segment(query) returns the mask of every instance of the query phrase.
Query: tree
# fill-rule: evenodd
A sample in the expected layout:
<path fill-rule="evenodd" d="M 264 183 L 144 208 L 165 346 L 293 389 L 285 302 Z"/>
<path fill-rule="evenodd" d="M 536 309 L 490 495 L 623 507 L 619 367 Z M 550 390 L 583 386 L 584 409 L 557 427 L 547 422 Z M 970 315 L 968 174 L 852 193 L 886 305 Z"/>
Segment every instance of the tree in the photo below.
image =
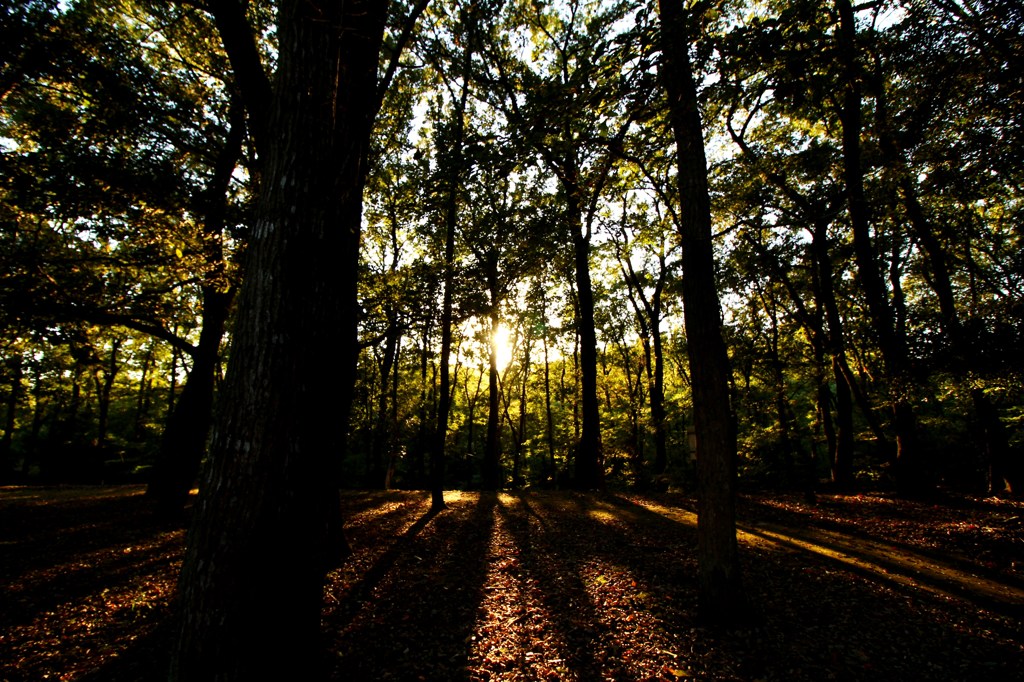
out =
<path fill-rule="evenodd" d="M 661 22 L 660 44 L 662 52 L 661 76 L 666 93 L 676 146 L 680 203 L 680 236 L 682 243 L 683 301 L 694 409 L 694 422 L 697 438 L 699 606 L 701 618 L 712 623 L 733 623 L 745 616 L 745 599 L 741 584 L 735 529 L 736 440 L 729 399 L 729 362 L 721 331 L 721 309 L 717 293 L 707 169 L 697 90 L 688 49 L 701 19 L 700 10 L 684 12 L 681 0 L 659 0 L 658 10 Z"/>
<path fill-rule="evenodd" d="M 347 551 L 338 514 L 336 463 L 344 441 L 356 360 L 356 277 L 362 205 L 371 131 L 380 103 L 378 65 L 387 15 L 387 3 L 369 1 L 316 3 L 282 0 L 277 9 L 278 62 L 266 133 L 267 144 L 255 227 L 249 249 L 225 386 L 181 576 L 182 624 L 171 668 L 171 679 L 248 679 L 258 674 L 283 677 L 294 673 L 297 662 L 315 676 L 320 667 L 318 636 L 323 577 Z"/>
<path fill-rule="evenodd" d="M 238 106 L 231 108 L 226 62 L 216 46 L 212 27 L 195 8 L 147 7 L 138 3 L 111 4 L 84 0 L 50 12 L 48 26 L 29 33 L 21 71 L 7 73 L 4 135 L 19 144 L 5 153 L 5 206 L 13 215 L 8 254 L 13 280 L 10 313 L 20 318 L 19 327 L 42 331 L 84 323 L 128 327 L 170 344 L 193 360 L 181 399 L 174 404 L 182 416 L 170 419 L 153 491 L 168 507 L 181 506 L 204 454 L 224 322 L 228 316 L 235 272 L 230 263 L 246 196 L 244 183 L 235 178 L 246 134 Z M 43 42 L 54 58 L 38 62 L 29 56 Z"/>
<path fill-rule="evenodd" d="M 645 105 L 649 95 L 643 69 L 632 64 L 646 47 L 639 30 L 629 38 L 618 34 L 615 25 L 630 9 L 624 4 L 573 3 L 567 6 L 539 2 L 529 7 L 514 7 L 509 31 L 490 45 L 491 70 L 497 74 L 487 76 L 495 87 L 491 103 L 500 111 L 558 181 L 558 197 L 563 207 L 562 221 L 565 244 L 572 250 L 577 303 L 582 418 L 580 440 L 575 449 L 575 485 L 585 490 L 603 487 L 604 471 L 598 391 L 597 333 L 595 327 L 591 258 L 596 215 L 616 161 L 617 153 L 639 109 Z M 508 33 L 522 31 L 546 51 L 544 60 L 531 64 L 524 62 L 510 46 Z"/>
<path fill-rule="evenodd" d="M 454 270 L 456 231 L 458 220 L 458 202 L 464 169 L 467 106 L 470 90 L 470 69 L 475 48 L 476 14 L 474 7 L 460 9 L 462 54 L 458 58 L 461 83 L 453 104 L 449 139 L 445 140 L 443 158 L 441 162 L 445 178 L 443 217 L 445 239 L 444 256 L 443 297 L 441 319 L 440 377 L 439 400 L 435 440 L 431 452 L 431 477 L 432 509 L 439 510 L 445 507 L 443 494 L 445 454 L 452 395 L 450 367 L 449 363 L 452 349 L 453 301 L 455 281 Z"/>

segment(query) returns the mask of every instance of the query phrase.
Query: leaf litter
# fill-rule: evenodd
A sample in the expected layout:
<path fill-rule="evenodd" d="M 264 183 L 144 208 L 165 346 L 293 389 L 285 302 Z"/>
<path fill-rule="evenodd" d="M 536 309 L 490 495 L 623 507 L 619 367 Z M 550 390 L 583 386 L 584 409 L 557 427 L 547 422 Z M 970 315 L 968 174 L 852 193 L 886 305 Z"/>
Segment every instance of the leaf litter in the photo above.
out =
<path fill-rule="evenodd" d="M 751 619 L 733 631 L 708 630 L 696 620 L 696 530 L 689 515 L 694 500 L 679 495 L 591 494 L 560 492 L 446 493 L 447 509 L 432 515 L 426 492 L 347 492 L 342 498 L 353 557 L 329 575 L 324 592 L 323 629 L 334 679 L 415 680 L 983 680 L 1015 678 L 1024 664 L 1024 637 L 1018 617 L 957 596 L 934 593 L 910 581 L 897 583 L 791 546 L 740 539 L 744 585 L 754 607 Z M 173 629 L 172 605 L 184 539 L 183 528 L 152 522 L 140 487 L 0 490 L 0 569 L 7 587 L 0 598 L 0 680 L 142 680 L 162 678 Z M 882 496 L 821 496 L 813 506 L 794 495 L 749 495 L 740 498 L 740 524 L 768 523 L 798 531 L 816 529 L 840 532 L 963 561 L 992 578 L 1015 584 L 1020 566 L 1021 503 L 967 498 L 936 503 L 910 502 Z"/>

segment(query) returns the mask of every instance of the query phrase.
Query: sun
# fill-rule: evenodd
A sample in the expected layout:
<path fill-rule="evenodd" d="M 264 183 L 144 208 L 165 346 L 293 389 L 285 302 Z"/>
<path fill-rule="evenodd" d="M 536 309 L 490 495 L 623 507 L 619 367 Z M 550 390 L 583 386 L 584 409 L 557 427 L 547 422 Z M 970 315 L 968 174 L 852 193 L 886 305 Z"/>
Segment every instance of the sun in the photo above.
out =
<path fill-rule="evenodd" d="M 509 329 L 500 323 L 493 333 L 493 341 L 496 358 L 497 369 L 502 372 L 512 359 L 513 348 Z"/>

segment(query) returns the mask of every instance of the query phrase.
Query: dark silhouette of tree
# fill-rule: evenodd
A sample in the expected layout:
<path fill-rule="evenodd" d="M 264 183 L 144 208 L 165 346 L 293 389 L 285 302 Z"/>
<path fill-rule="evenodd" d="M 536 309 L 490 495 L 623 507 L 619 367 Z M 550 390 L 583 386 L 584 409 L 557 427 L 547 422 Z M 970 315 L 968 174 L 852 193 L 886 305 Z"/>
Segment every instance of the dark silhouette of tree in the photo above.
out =
<path fill-rule="evenodd" d="M 337 495 L 336 459 L 343 446 L 353 387 L 357 341 L 356 277 L 362 203 L 371 129 L 379 107 L 378 65 L 388 6 L 380 2 L 314 3 L 284 0 L 278 6 L 278 60 L 268 121 L 258 215 L 249 248 L 226 380 L 181 578 L 182 623 L 171 671 L 172 680 L 249 679 L 258 674 L 283 677 L 294 673 L 297 662 L 315 678 L 322 663 L 319 657 L 319 618 L 324 574 L 346 553 Z"/>
<path fill-rule="evenodd" d="M 729 624 L 746 616 L 745 596 L 741 584 L 735 529 L 736 442 L 729 398 L 729 362 L 721 330 L 721 312 L 716 283 L 709 194 L 702 125 L 689 49 L 701 17 L 698 9 L 684 12 L 681 0 L 660 0 L 658 6 L 661 23 L 662 75 L 676 144 L 680 204 L 680 235 L 682 243 L 683 301 L 697 443 L 698 511 L 699 613 L 706 622 Z"/>

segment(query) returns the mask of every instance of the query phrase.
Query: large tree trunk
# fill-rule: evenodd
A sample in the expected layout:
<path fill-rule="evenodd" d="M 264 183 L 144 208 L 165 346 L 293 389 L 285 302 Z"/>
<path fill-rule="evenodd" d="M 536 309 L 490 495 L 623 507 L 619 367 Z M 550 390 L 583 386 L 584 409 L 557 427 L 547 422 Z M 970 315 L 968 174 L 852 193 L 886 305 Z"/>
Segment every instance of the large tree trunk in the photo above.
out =
<path fill-rule="evenodd" d="M 690 36 L 681 0 L 659 0 L 662 55 L 661 76 L 667 93 L 672 126 L 677 147 L 678 179 L 681 205 L 680 228 L 683 250 L 683 299 L 697 443 L 698 510 L 699 615 L 706 623 L 733 624 L 746 616 L 746 600 L 741 584 L 735 529 L 736 440 L 729 400 L 729 360 L 721 331 L 720 308 L 716 284 L 706 160 L 697 94 L 688 52 Z"/>
<path fill-rule="evenodd" d="M 171 680 L 227 680 L 315 678 L 322 673 L 319 630 L 324 575 L 347 551 L 341 531 L 336 463 L 344 442 L 355 370 L 357 312 L 355 290 L 363 190 L 371 122 L 375 113 L 377 68 L 387 4 L 374 0 L 325 1 L 281 0 L 278 19 L 279 61 L 269 128 L 269 151 L 260 188 L 258 215 L 249 250 L 229 366 L 181 576 L 182 625 L 172 663 Z"/>

